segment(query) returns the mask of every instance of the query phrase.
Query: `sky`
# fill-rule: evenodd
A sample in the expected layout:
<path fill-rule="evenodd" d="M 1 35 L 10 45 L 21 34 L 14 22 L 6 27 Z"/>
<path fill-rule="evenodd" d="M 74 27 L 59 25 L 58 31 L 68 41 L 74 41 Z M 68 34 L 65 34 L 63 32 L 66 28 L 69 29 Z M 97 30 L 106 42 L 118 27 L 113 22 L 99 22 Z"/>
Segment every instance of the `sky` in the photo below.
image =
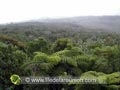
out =
<path fill-rule="evenodd" d="M 23 21 L 38 19 L 51 18 L 60 18 L 67 17 L 84 16 L 93 16 L 110 15 L 120 15 L 120 0 L 0 0 L 0 23 L 20 22 Z"/>

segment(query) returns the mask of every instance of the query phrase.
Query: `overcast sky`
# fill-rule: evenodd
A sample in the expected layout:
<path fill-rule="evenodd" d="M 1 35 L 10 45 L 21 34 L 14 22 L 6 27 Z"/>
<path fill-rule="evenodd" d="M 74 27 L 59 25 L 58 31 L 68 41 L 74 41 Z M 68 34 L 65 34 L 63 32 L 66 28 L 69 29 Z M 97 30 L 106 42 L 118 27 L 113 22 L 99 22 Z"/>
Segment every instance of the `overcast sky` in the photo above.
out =
<path fill-rule="evenodd" d="M 24 21 L 34 19 L 46 18 L 50 17 L 50 18 L 67 17 L 79 16 L 97 15 L 120 15 L 120 0 L 0 0 L 0 23 L 4 23 L 15 22 Z"/>

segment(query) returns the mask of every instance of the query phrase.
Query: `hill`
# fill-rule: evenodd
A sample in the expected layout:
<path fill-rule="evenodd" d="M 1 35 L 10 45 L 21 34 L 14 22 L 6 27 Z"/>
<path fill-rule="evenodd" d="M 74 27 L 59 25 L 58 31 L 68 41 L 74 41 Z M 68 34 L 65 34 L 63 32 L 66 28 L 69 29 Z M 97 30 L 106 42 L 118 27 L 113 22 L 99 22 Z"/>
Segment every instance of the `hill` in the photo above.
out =
<path fill-rule="evenodd" d="M 78 17 L 63 18 L 55 19 L 49 19 L 51 18 L 45 19 L 41 19 L 28 21 L 24 22 L 16 23 L 12 23 L 4 25 L 0 25 L 0 33 L 2 34 L 6 34 L 11 36 L 16 37 L 19 39 L 21 39 L 21 37 L 24 37 L 25 40 L 25 37 L 30 39 L 31 37 L 32 39 L 40 36 L 46 37 L 44 36 L 50 36 L 47 38 L 56 37 L 60 37 L 61 35 L 65 37 L 73 36 L 73 33 L 75 36 L 77 31 L 77 33 L 82 32 L 111 32 L 109 33 L 113 32 L 118 33 L 120 32 L 120 16 L 82 16 Z"/>

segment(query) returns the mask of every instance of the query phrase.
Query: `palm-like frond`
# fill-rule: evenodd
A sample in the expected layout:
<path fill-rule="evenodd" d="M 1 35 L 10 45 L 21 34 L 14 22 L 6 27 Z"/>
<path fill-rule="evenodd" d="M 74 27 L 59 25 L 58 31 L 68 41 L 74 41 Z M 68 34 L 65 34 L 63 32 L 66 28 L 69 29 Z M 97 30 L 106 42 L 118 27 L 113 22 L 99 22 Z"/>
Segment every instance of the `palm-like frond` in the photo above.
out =
<path fill-rule="evenodd" d="M 23 65 L 21 66 L 25 68 L 30 68 L 35 67 L 40 68 L 42 70 L 48 71 L 60 62 L 60 60 L 61 60 L 59 56 L 52 55 L 48 55 L 44 53 L 40 52 L 35 52 L 35 56 L 34 56 L 33 60 L 28 61 Z"/>

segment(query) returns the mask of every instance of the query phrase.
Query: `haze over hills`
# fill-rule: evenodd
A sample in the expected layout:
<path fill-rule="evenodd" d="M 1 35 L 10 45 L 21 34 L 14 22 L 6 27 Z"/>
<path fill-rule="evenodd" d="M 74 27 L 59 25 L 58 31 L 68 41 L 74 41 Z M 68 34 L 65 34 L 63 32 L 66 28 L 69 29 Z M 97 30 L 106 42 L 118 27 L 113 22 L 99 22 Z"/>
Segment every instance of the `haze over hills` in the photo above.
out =
<path fill-rule="evenodd" d="M 23 30 L 23 28 L 25 28 L 24 30 L 29 30 L 31 26 L 33 30 L 60 30 L 66 30 L 87 31 L 89 32 L 94 31 L 99 31 L 99 32 L 103 31 L 108 32 L 106 31 L 111 32 L 120 32 L 120 16 L 81 16 L 79 17 L 64 18 L 54 19 L 43 19 L 33 20 L 25 22 L 15 23 L 3 25 L 0 25 L 0 30 L 4 30 L 4 28 L 7 28 L 15 30 L 15 28 L 19 28 L 19 30 Z"/>

